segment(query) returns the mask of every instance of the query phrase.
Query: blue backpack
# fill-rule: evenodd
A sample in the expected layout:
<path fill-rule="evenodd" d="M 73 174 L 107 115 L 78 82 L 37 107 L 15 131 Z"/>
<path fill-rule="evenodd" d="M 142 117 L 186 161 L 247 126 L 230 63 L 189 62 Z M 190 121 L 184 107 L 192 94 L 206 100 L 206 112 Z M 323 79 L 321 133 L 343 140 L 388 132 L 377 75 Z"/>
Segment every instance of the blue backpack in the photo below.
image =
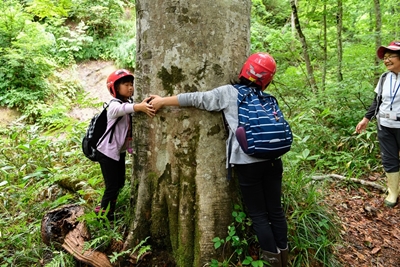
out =
<path fill-rule="evenodd" d="M 260 158 L 272 159 L 277 158 L 288 152 L 291 148 L 293 137 L 291 129 L 288 123 L 285 119 L 278 105 L 276 98 L 257 89 L 242 85 L 233 85 L 238 91 L 238 116 L 239 120 L 238 127 L 236 131 L 236 137 L 243 151 L 248 155 Z"/>

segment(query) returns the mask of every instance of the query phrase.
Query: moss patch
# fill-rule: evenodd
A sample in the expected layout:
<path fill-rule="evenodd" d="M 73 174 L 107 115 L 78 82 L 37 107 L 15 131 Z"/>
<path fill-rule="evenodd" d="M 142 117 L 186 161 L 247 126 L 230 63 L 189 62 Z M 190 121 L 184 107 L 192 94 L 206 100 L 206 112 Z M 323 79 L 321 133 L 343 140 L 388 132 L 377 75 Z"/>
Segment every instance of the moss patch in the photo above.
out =
<path fill-rule="evenodd" d="M 212 68 L 216 76 L 218 76 L 223 77 L 224 73 L 223 69 L 220 65 L 216 64 L 214 64 Z"/>
<path fill-rule="evenodd" d="M 183 74 L 183 70 L 175 66 L 171 66 L 171 72 L 167 72 L 169 71 L 164 67 L 158 72 L 157 77 L 161 79 L 164 90 L 166 90 L 168 94 L 169 95 L 173 95 L 173 90 L 175 85 L 185 80 L 186 76 Z"/>
<path fill-rule="evenodd" d="M 221 130 L 221 128 L 219 124 L 215 124 L 217 125 L 212 126 L 207 133 L 208 136 L 212 136 L 219 133 Z"/>
<path fill-rule="evenodd" d="M 196 86 L 192 85 L 193 86 L 185 85 L 184 88 L 184 92 L 197 92 L 198 90 L 198 88 Z"/>

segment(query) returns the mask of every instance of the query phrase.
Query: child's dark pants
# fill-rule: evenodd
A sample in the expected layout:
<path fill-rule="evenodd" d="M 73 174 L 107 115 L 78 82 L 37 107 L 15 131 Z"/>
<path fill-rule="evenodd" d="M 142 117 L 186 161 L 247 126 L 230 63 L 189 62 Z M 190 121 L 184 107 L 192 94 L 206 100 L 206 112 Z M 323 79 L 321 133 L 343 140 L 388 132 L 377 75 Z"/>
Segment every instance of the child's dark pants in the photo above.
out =
<path fill-rule="evenodd" d="M 126 170 L 125 165 L 125 161 L 126 153 L 121 153 L 119 162 L 110 158 L 99 152 L 97 152 L 97 158 L 100 164 L 104 180 L 105 186 L 105 190 L 102 199 L 101 204 L 101 208 L 105 210 L 109 204 L 110 206 L 110 213 L 114 212 L 116 203 L 119 193 L 119 191 L 123 188 L 125 180 L 125 172 Z"/>
<path fill-rule="evenodd" d="M 240 185 L 243 199 L 245 205 L 249 216 L 252 220 L 254 230 L 258 238 L 259 243 L 262 250 L 273 252 L 277 252 L 277 247 L 284 249 L 287 247 L 287 224 L 284 212 L 281 203 L 281 188 L 283 167 L 281 159 L 267 161 L 249 164 L 235 165 L 235 171 L 238 175 Z"/>

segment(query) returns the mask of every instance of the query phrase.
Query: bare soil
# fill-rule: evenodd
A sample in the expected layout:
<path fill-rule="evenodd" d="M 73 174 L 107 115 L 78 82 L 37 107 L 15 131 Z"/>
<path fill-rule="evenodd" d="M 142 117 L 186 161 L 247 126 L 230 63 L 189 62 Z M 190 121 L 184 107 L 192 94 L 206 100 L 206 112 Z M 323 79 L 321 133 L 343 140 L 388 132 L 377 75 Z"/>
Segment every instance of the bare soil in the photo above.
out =
<path fill-rule="evenodd" d="M 78 64 L 74 72 L 73 70 L 66 71 L 66 74 L 71 75 L 80 82 L 84 90 L 84 91 L 88 93 L 88 97 L 96 99 L 100 102 L 108 102 L 111 98 L 106 86 L 107 76 L 117 69 L 112 62 L 108 61 L 88 61 Z M 99 112 L 99 110 L 95 108 L 87 108 L 75 107 L 70 111 L 69 115 L 73 117 L 82 121 L 85 121 L 91 118 L 95 114 Z"/>
<path fill-rule="evenodd" d="M 20 112 L 17 111 L 13 109 L 11 109 L 4 107 L 0 107 L 0 126 L 4 127 L 10 124 L 15 121 L 15 120 L 21 116 Z"/>

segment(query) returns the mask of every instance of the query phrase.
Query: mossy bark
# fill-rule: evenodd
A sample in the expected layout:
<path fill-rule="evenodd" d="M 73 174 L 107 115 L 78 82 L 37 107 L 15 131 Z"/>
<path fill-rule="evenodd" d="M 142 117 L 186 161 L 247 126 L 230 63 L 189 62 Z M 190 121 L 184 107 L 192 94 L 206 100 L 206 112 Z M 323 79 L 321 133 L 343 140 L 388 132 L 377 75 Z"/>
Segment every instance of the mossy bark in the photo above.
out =
<path fill-rule="evenodd" d="M 142 114 L 136 114 L 134 118 L 134 133 L 135 147 L 132 182 L 136 186 L 132 188 L 132 208 L 133 220 L 126 245 L 133 246 L 150 235 L 153 246 L 168 250 L 174 257 L 178 266 L 202 266 L 213 259 L 221 259 L 221 252 L 214 249 L 212 239 L 217 236 L 223 238 L 227 236 L 227 227 L 232 221 L 231 213 L 233 205 L 239 201 L 237 185 L 234 180 L 227 182 L 225 160 L 225 134 L 221 112 L 210 112 L 189 108 L 169 107 L 159 111 L 153 120 Z M 201 1 L 183 1 L 137 0 L 137 58 L 135 76 L 135 99 L 137 103 L 150 94 L 157 94 L 161 96 L 174 95 L 185 92 L 206 91 L 234 80 L 249 53 L 250 1 L 239 0 Z"/>

